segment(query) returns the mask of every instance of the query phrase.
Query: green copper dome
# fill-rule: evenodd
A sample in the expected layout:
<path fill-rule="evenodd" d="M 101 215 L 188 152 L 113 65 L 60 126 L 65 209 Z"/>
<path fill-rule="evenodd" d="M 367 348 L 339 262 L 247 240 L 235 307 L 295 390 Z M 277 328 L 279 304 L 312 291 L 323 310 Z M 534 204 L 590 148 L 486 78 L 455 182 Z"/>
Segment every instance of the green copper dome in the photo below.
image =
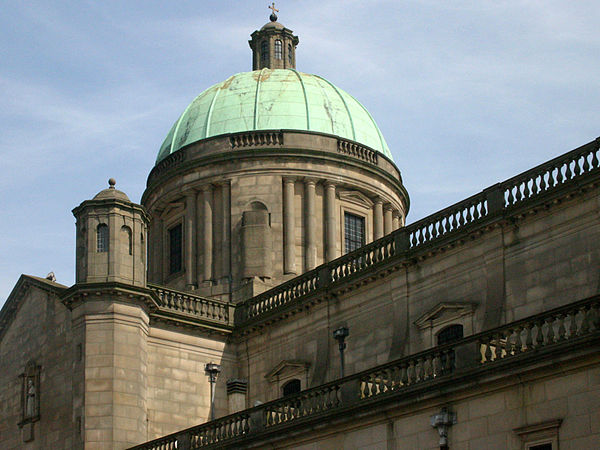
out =
<path fill-rule="evenodd" d="M 161 147 L 157 158 L 158 162 L 187 145 L 216 135 L 255 130 L 275 130 L 283 129 L 304 130 L 331 134 L 355 141 L 374 149 L 391 159 L 391 153 L 378 127 L 368 112 L 357 100 L 322 77 L 299 72 L 293 69 L 263 69 L 259 71 L 239 73 L 207 89 L 193 100 L 173 126 Z"/>

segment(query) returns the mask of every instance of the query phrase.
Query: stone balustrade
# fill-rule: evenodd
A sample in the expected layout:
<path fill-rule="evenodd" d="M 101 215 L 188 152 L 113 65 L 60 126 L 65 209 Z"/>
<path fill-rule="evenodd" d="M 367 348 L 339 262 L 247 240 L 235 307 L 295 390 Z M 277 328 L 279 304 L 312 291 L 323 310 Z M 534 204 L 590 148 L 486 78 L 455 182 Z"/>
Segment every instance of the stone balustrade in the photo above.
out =
<path fill-rule="evenodd" d="M 149 288 L 156 293 L 159 300 L 159 308 L 162 310 L 189 315 L 193 317 L 225 324 L 230 324 L 230 314 L 229 310 L 230 306 L 228 303 L 193 295 L 189 293 L 185 293 L 163 287 L 164 286 L 148 285 Z"/>
<path fill-rule="evenodd" d="M 341 139 L 338 139 L 338 152 L 370 163 L 376 165 L 378 164 L 378 152 L 374 150 L 354 142 L 349 141 Z"/>
<path fill-rule="evenodd" d="M 391 261 L 395 258 L 411 258 L 413 254 L 426 246 L 435 246 L 445 239 L 454 237 L 465 230 L 493 221 L 510 214 L 512 210 L 550 195 L 564 193 L 564 189 L 578 189 L 587 178 L 600 176 L 600 138 L 585 145 L 487 189 L 464 200 L 398 230 L 359 249 L 320 266 L 239 305 L 237 324 L 242 324 L 258 316 L 287 306 L 303 297 L 355 276 L 365 273 L 377 266 Z"/>
<path fill-rule="evenodd" d="M 600 340 L 600 294 L 592 297 L 443 345 L 313 388 L 230 415 L 132 448 L 142 450 L 213 448 L 241 448 L 246 438 L 255 439 L 265 433 L 281 430 L 290 425 L 309 423 L 313 420 L 324 421 L 339 416 L 341 409 L 347 415 L 350 408 L 357 408 L 364 412 L 364 405 L 367 401 L 373 411 L 379 401 L 388 401 L 392 398 L 405 396 L 409 391 L 415 395 L 421 395 L 455 379 L 463 379 L 471 383 L 476 382 L 475 378 L 491 374 L 499 376 L 505 367 L 507 371 L 516 364 L 522 367 L 545 358 L 547 351 L 555 355 L 566 354 L 575 347 L 592 352 L 596 351 L 588 344 Z"/>
<path fill-rule="evenodd" d="M 283 145 L 283 132 L 266 132 L 254 131 L 252 132 L 234 134 L 230 136 L 230 143 L 232 149 L 243 147 L 270 146 L 279 146 Z"/>
<path fill-rule="evenodd" d="M 594 172 L 600 167 L 599 138 L 572 151 L 544 163 L 501 183 L 506 207 L 512 206 L 549 191 Z"/>

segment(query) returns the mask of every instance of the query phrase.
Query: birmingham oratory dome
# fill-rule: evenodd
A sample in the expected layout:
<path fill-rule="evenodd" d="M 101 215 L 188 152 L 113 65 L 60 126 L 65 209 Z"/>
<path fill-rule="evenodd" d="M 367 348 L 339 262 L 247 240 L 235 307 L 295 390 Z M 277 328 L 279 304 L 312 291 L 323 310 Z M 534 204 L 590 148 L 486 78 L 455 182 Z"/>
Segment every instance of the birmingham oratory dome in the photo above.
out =
<path fill-rule="evenodd" d="M 252 34 L 249 42 L 253 56 L 253 71 L 236 74 L 207 89 L 194 99 L 175 122 L 160 149 L 155 166 L 149 176 L 142 203 L 150 215 L 149 262 L 148 277 L 151 282 L 182 290 L 194 290 L 200 295 L 238 302 L 377 239 L 402 226 L 409 206 L 409 199 L 384 137 L 368 111 L 353 97 L 324 78 L 296 71 L 296 49 L 299 38 L 278 22 L 274 13 L 270 22 Z"/>

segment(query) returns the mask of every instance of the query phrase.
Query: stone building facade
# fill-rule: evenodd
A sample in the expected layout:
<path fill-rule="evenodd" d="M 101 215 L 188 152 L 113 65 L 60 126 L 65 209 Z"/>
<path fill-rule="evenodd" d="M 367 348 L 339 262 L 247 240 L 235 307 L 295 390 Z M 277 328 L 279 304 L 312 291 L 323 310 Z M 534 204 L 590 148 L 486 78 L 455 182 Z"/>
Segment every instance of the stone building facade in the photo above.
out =
<path fill-rule="evenodd" d="M 381 449 L 599 449 L 600 367 L 598 353 L 600 338 L 600 143 L 599 139 L 489 188 L 413 224 L 404 224 L 410 202 L 399 171 L 375 122 L 358 101 L 323 78 L 295 71 L 297 36 L 273 19 L 252 35 L 253 72 L 237 74 L 200 94 L 176 122 L 162 145 L 140 205 L 134 203 L 109 180 L 109 187 L 73 210 L 76 220 L 76 282 L 71 288 L 43 278 L 22 275 L 0 314 L 0 448 L 165 449 L 208 448 Z"/>

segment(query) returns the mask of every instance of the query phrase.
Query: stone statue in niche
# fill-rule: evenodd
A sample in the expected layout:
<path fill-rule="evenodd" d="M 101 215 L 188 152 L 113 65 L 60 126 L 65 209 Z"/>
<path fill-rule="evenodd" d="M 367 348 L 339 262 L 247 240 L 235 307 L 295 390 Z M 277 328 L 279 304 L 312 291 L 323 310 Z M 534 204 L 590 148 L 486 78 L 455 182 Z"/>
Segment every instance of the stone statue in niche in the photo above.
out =
<path fill-rule="evenodd" d="M 26 397 L 25 404 L 25 418 L 34 418 L 37 414 L 36 407 L 36 403 L 37 395 L 35 383 L 33 377 L 27 377 Z"/>
<path fill-rule="evenodd" d="M 26 364 L 25 371 L 20 376 L 22 383 L 21 401 L 22 415 L 22 419 L 18 424 L 21 429 L 22 438 L 24 442 L 29 442 L 33 441 L 35 437 L 34 432 L 34 426 L 35 422 L 40 420 L 39 402 L 40 396 L 40 373 L 41 367 L 37 365 L 33 360 Z"/>
<path fill-rule="evenodd" d="M 20 376 L 22 380 L 22 419 L 20 423 L 20 426 L 39 420 L 40 371 L 40 366 L 36 365 L 32 360 L 26 365 L 24 373 Z"/>

